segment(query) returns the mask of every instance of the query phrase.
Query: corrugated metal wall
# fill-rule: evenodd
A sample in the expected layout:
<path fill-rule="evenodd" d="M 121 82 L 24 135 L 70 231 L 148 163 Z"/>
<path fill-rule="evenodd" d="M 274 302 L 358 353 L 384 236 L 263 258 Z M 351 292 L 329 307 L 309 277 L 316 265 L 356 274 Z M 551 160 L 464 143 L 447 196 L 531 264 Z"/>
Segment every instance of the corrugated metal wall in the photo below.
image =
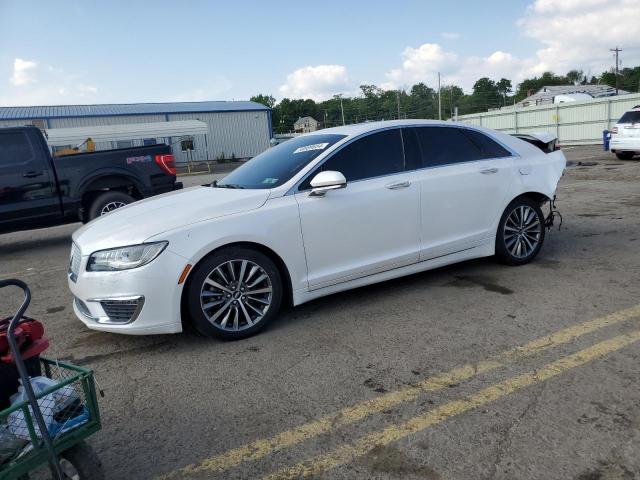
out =
<path fill-rule="evenodd" d="M 193 160 L 213 160 L 222 155 L 226 158 L 231 158 L 232 154 L 237 158 L 250 158 L 260 153 L 268 148 L 270 137 L 268 111 L 242 111 L 238 112 L 222 112 L 183 114 L 168 114 L 169 121 L 180 120 L 201 120 L 209 125 L 209 135 L 199 135 L 194 137 L 195 151 L 190 154 L 181 151 L 179 142 L 175 143 L 173 149 L 177 161 L 188 161 L 189 157 Z"/>
<path fill-rule="evenodd" d="M 459 116 L 458 121 L 464 122 L 510 133 L 522 133 L 546 131 L 557 134 L 561 144 L 600 144 L 602 140 L 602 131 L 611 128 L 624 113 L 635 106 L 640 104 L 640 93 L 620 96 L 595 99 L 582 102 L 572 102 L 532 107 L 516 108 L 507 108 L 495 111 Z"/>
<path fill-rule="evenodd" d="M 157 115 L 158 114 L 117 116 L 54 118 L 48 120 L 48 128 L 59 128 L 118 124 L 141 123 L 196 119 L 206 122 L 209 126 L 209 135 L 194 135 L 194 152 L 182 152 L 180 138 L 163 139 L 168 143 L 170 142 L 177 162 L 182 162 L 202 160 L 214 160 L 222 154 L 227 158 L 231 158 L 232 154 L 237 158 L 250 158 L 269 148 L 270 132 L 268 111 L 239 111 L 237 112 L 215 112 Z M 20 126 L 30 124 L 30 120 L 5 120 L 0 122 L 0 127 Z M 95 144 L 98 150 L 117 148 L 116 142 L 100 142 Z M 134 140 L 134 146 L 142 146 L 143 140 Z"/>

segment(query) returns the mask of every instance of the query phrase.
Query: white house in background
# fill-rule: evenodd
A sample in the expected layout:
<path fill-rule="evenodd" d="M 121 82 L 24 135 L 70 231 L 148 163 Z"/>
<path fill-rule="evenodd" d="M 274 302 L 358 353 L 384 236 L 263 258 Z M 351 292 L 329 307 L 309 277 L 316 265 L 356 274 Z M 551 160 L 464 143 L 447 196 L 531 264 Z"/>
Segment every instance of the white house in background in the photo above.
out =
<path fill-rule="evenodd" d="M 305 133 L 312 132 L 318 130 L 319 126 L 319 122 L 312 117 L 308 116 L 300 117 L 294 124 L 294 131 L 297 133 Z"/>
<path fill-rule="evenodd" d="M 574 101 L 581 101 L 596 98 L 616 96 L 616 89 L 607 85 L 563 85 L 559 86 L 545 86 L 535 93 L 527 97 L 516 105 L 523 107 L 548 104 L 562 103 Z M 628 94 L 629 92 L 620 89 L 618 95 Z"/>

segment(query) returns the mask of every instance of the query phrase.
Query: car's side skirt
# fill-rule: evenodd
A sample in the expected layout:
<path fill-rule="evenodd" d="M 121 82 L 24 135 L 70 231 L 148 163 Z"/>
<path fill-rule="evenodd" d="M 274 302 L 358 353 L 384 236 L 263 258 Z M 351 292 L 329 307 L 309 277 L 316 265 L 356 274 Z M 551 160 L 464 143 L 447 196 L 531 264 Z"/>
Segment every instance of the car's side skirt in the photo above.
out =
<path fill-rule="evenodd" d="M 481 245 L 454 253 L 434 258 L 428 260 L 370 275 L 365 276 L 352 280 L 310 291 L 306 290 L 293 291 L 293 304 L 298 305 L 323 296 L 396 278 L 433 269 L 467 260 L 495 255 L 495 238 L 494 236 Z"/>

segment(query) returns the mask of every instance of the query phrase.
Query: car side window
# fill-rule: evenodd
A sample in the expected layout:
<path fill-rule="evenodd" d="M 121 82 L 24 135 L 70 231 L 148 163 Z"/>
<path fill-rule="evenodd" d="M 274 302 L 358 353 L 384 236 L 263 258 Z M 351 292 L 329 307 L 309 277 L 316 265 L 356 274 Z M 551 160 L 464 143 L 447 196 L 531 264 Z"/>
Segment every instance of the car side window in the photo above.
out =
<path fill-rule="evenodd" d="M 424 167 L 432 167 L 473 161 L 482 159 L 483 155 L 479 147 L 475 144 L 463 133 L 463 129 L 454 127 L 416 127 L 415 129 L 420 147 L 422 152 L 423 163 Z"/>
<path fill-rule="evenodd" d="M 4 132 L 0 133 L 0 168 L 27 164 L 34 159 L 34 151 L 26 134 L 20 131 L 14 132 Z"/>
<path fill-rule="evenodd" d="M 471 139 L 471 141 L 479 147 L 482 153 L 483 157 L 487 159 L 492 158 L 502 158 L 511 156 L 510 152 L 488 136 L 475 130 L 465 129 L 464 134 Z"/>
<path fill-rule="evenodd" d="M 391 129 L 368 135 L 352 142 L 334 154 L 309 176 L 299 187 L 300 191 L 309 189 L 311 179 L 321 171 L 340 171 L 349 182 L 398 173 L 404 171 L 404 159 L 400 129 Z"/>

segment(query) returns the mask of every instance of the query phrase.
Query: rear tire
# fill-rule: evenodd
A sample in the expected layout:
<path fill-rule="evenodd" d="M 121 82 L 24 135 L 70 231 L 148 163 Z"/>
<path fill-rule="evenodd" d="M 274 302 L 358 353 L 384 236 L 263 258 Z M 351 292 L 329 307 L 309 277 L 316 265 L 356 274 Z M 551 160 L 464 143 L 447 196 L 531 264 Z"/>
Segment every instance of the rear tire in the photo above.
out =
<path fill-rule="evenodd" d="M 92 202 L 89 208 L 88 221 L 92 220 L 100 216 L 127 205 L 136 201 L 134 198 L 127 194 L 119 191 L 107 191 L 97 196 Z"/>
<path fill-rule="evenodd" d="M 187 294 L 188 310 L 195 330 L 202 335 L 231 340 L 246 338 L 259 332 L 277 315 L 281 305 L 283 294 L 283 287 L 280 272 L 272 260 L 261 252 L 243 247 L 228 247 L 215 252 L 204 259 L 194 270 L 190 278 Z"/>
<path fill-rule="evenodd" d="M 514 266 L 526 264 L 533 260 L 539 252 L 543 244 L 545 236 L 544 215 L 539 205 L 534 201 L 526 197 L 520 197 L 512 201 L 505 210 L 502 216 L 498 227 L 495 250 L 497 259 L 505 264 Z"/>
<path fill-rule="evenodd" d="M 624 151 L 626 152 L 616 152 L 616 157 L 621 160 L 631 160 L 634 156 L 634 152 L 628 152 Z"/>
<path fill-rule="evenodd" d="M 83 441 L 63 452 L 60 456 L 60 463 L 64 479 L 91 480 L 104 480 L 105 477 L 102 468 L 102 464 L 98 456 L 90 445 Z"/>

